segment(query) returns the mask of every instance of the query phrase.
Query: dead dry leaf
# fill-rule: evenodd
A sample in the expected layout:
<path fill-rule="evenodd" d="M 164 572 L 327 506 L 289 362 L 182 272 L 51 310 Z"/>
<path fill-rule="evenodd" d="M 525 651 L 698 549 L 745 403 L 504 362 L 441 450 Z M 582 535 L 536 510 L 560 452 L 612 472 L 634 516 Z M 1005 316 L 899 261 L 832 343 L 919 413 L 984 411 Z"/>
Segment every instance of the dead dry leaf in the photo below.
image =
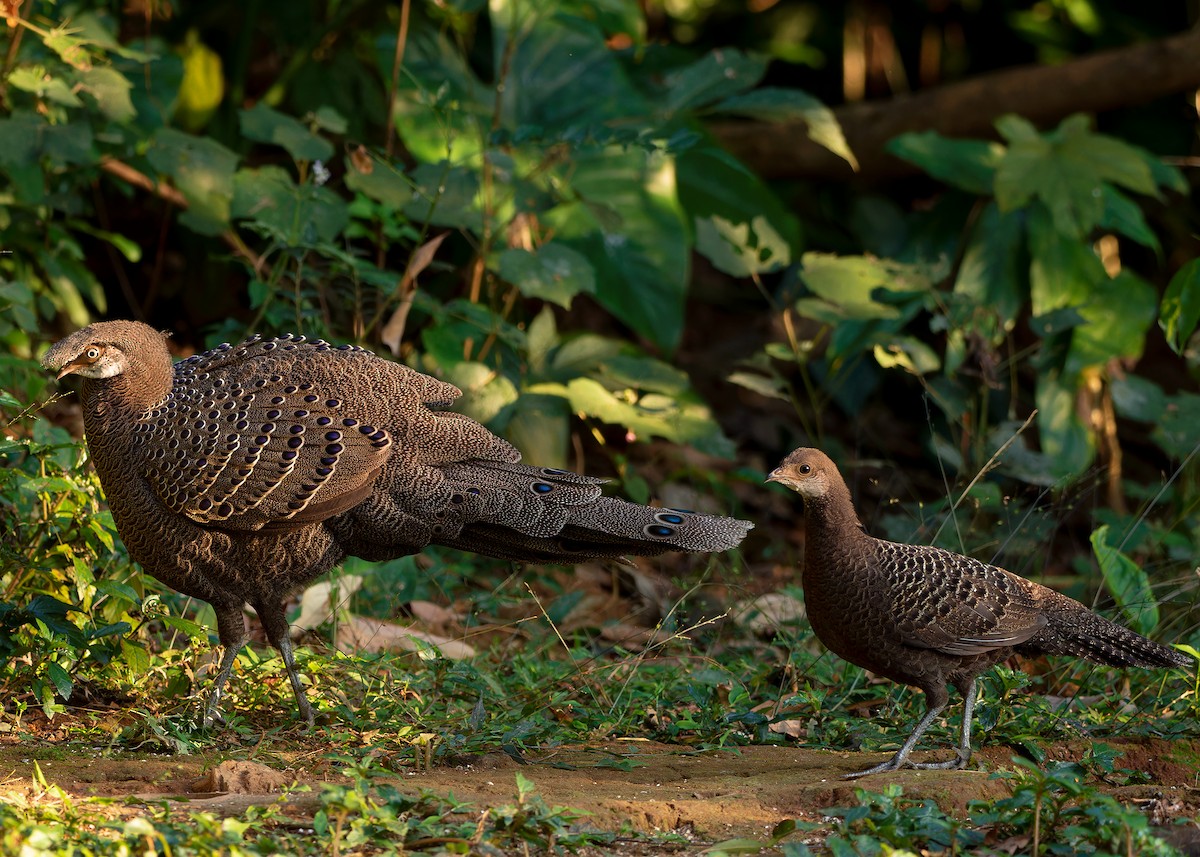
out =
<path fill-rule="evenodd" d="M 456 660 L 475 656 L 474 648 L 462 641 L 441 636 L 407 626 L 375 619 L 351 615 L 346 622 L 339 623 L 336 643 L 339 648 L 370 652 L 387 651 L 405 651 L 416 652 L 434 648 L 443 657 Z"/>

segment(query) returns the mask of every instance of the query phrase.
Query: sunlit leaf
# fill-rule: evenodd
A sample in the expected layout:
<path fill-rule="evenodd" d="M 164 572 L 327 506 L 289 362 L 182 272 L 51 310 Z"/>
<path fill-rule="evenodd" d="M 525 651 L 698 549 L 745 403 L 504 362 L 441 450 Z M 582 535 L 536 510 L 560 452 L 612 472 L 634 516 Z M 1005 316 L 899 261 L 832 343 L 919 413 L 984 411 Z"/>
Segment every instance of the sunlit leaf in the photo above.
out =
<path fill-rule="evenodd" d="M 896 156 L 915 164 L 933 177 L 974 194 L 989 196 L 993 193 L 997 168 L 1004 156 L 1004 147 L 996 142 L 977 140 L 960 140 L 945 137 L 933 131 L 903 133 L 886 144 L 886 150 Z"/>
<path fill-rule="evenodd" d="M 1159 613 L 1146 572 L 1134 561 L 1109 542 L 1109 527 L 1107 523 L 1092 532 L 1090 541 L 1107 589 L 1131 627 L 1142 634 L 1149 634 L 1159 623 Z"/>
<path fill-rule="evenodd" d="M 518 288 L 524 296 L 546 300 L 569 309 L 573 298 L 579 293 L 592 294 L 596 291 L 595 273 L 587 258 L 574 249 L 556 242 L 550 242 L 532 251 L 516 248 L 505 250 L 499 255 L 497 266 L 501 277 Z"/>
<path fill-rule="evenodd" d="M 1187 342 L 1200 322 L 1200 259 L 1192 259 L 1184 264 L 1173 276 L 1162 299 L 1159 311 L 1159 325 L 1168 344 L 1176 354 L 1181 354 Z"/>
<path fill-rule="evenodd" d="M 333 145 L 311 131 L 296 119 L 273 109 L 259 100 L 252 108 L 239 110 L 239 121 L 242 134 L 249 139 L 281 146 L 297 161 L 328 160 L 333 154 Z"/>
<path fill-rule="evenodd" d="M 726 113 L 745 116 L 768 122 L 804 121 L 810 139 L 847 161 L 853 169 L 858 170 L 858 163 L 845 138 L 841 127 L 832 110 L 810 95 L 800 90 L 779 88 L 766 86 L 726 98 L 711 108 L 713 112 Z"/>

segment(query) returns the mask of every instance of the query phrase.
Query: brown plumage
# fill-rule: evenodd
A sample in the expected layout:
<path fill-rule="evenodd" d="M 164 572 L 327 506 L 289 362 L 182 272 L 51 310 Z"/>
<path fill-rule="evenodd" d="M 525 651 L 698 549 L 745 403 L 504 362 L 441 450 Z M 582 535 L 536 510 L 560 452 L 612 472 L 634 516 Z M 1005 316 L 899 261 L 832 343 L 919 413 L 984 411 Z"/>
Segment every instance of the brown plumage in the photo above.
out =
<path fill-rule="evenodd" d="M 637 505 L 601 495 L 601 480 L 560 470 L 522 465 L 517 450 L 476 422 L 445 408 L 461 394 L 457 388 L 359 348 L 287 336 L 226 345 L 172 365 L 164 335 L 139 322 L 117 321 L 92 324 L 53 345 L 42 362 L 59 375 L 82 375 L 81 397 L 88 447 L 117 526 L 131 557 L 166 585 L 213 605 L 224 655 L 203 717 L 210 722 L 245 636 L 243 604 L 254 606 L 271 643 L 280 650 L 301 714 L 310 725 L 314 717 L 296 672 L 283 604 L 286 598 L 350 554 L 375 562 L 407 555 L 434 543 L 515 561 L 555 562 L 671 551 L 720 551 L 736 546 L 753 524 L 736 519 Z"/>
<path fill-rule="evenodd" d="M 841 658 L 892 680 L 920 688 L 926 695 L 927 711 L 893 758 L 868 770 L 846 775 L 851 778 L 909 766 L 919 768 L 962 768 L 970 761 L 970 729 L 978 675 L 1014 654 L 1066 654 L 1114 666 L 1189 667 L 1193 659 L 1105 619 L 1069 597 L 997 567 L 935 547 L 893 543 L 870 537 L 858 520 L 848 488 L 834 463 L 818 449 L 800 448 L 791 453 L 767 478 L 797 491 L 804 499 L 805 557 L 802 577 L 807 613 L 817 638 Z M 947 685 L 953 685 L 965 698 L 960 745 L 955 759 L 939 763 L 911 763 L 907 757 L 919 738 L 948 703 Z"/>

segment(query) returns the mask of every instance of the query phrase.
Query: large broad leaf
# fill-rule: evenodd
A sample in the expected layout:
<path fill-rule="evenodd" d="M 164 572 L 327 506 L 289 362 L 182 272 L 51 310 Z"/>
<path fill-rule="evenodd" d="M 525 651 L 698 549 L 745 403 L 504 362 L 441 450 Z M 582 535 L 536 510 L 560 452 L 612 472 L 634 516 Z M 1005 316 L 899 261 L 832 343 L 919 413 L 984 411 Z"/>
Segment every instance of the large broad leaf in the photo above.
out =
<path fill-rule="evenodd" d="M 556 239 L 572 247 L 588 258 L 597 275 L 597 299 L 612 313 L 648 339 L 669 350 L 677 345 L 682 331 L 684 297 L 689 277 L 689 250 L 686 227 L 676 198 L 672 163 L 665 156 L 636 149 L 579 152 L 571 184 L 578 199 L 547 212 L 544 222 L 555 231 Z"/>
<path fill-rule="evenodd" d="M 993 193 L 996 171 L 1004 156 L 1004 147 L 994 142 L 975 140 L 957 140 L 944 137 L 933 131 L 904 133 L 888 142 L 885 149 L 894 155 L 915 164 L 933 177 L 974 194 L 989 196 Z"/>
<path fill-rule="evenodd" d="M 1146 333 L 1153 323 L 1156 313 L 1156 295 L 1153 287 L 1131 272 L 1124 270 L 1111 279 L 1105 278 L 1097 284 L 1086 303 L 1077 308 L 1085 322 L 1074 329 L 1065 368 L 1068 374 L 1078 373 L 1089 367 L 1101 366 L 1116 357 L 1135 358 L 1140 357 L 1144 348 Z"/>
<path fill-rule="evenodd" d="M 112 68 L 105 67 L 87 69 L 80 73 L 80 85 L 83 91 L 94 98 L 101 112 L 108 118 L 116 122 L 125 123 L 133 119 L 136 113 L 130 94 L 132 85 L 126 77 Z"/>
<path fill-rule="evenodd" d="M 761 181 L 740 162 L 723 150 L 710 145 L 692 147 L 676 158 L 676 171 L 679 200 L 696 228 L 697 250 L 726 272 L 741 276 L 788 264 L 800 248 L 800 229 L 797 219 Z M 758 264 L 748 264 L 747 250 L 765 251 L 770 247 L 769 260 L 764 252 L 756 252 Z M 736 261 L 728 260 L 731 252 L 740 259 Z"/>
<path fill-rule="evenodd" d="M 1077 403 L 1077 377 L 1065 377 L 1058 369 L 1039 373 L 1034 399 L 1038 409 L 1037 420 L 1043 453 L 1054 477 L 1074 476 L 1083 471 L 1091 461 L 1094 454 L 1094 437 L 1086 424 L 1081 420 Z"/>
<path fill-rule="evenodd" d="M 571 410 L 566 399 L 560 396 L 529 393 L 523 393 L 513 406 L 504 430 L 504 436 L 520 450 L 524 461 L 535 466 L 562 468 L 566 467 L 569 449 Z"/>
<path fill-rule="evenodd" d="M 1089 131 L 1086 117 L 1071 116 L 1051 134 L 1038 135 L 1026 120 L 1010 115 L 997 120 L 997 128 L 1011 143 L 996 173 L 995 192 L 997 201 L 1004 212 L 1024 207 L 1033 199 L 1040 199 L 1051 212 L 1056 229 L 1065 235 L 1078 239 L 1084 238 L 1105 216 L 1104 183 L 1108 183 L 1149 195 L 1159 195 L 1155 178 L 1140 151 L 1121 141 Z"/>
<path fill-rule="evenodd" d="M 334 151 L 331 143 L 315 134 L 296 119 L 273 109 L 260 101 L 253 108 L 239 110 L 239 121 L 242 134 L 249 139 L 281 146 L 297 161 L 329 160 Z"/>
<path fill-rule="evenodd" d="M 1149 634 L 1159 623 L 1159 613 L 1146 572 L 1136 563 L 1110 542 L 1108 525 L 1103 525 L 1093 532 L 1090 539 L 1096 559 L 1105 581 L 1106 586 L 1130 626 L 1141 634 Z"/>
<path fill-rule="evenodd" d="M 696 248 L 711 261 L 717 269 L 736 277 L 748 277 L 777 270 L 791 263 L 791 248 L 764 217 L 758 216 L 748 223 L 733 223 L 719 216 L 696 219 Z"/>
<path fill-rule="evenodd" d="M 573 298 L 579 293 L 592 294 L 596 288 L 594 270 L 584 255 L 571 248 L 556 242 L 550 242 L 533 251 L 516 248 L 505 250 L 499 255 L 496 266 L 501 277 L 515 285 L 525 297 L 540 298 L 570 309 Z"/>
<path fill-rule="evenodd" d="M 766 70 L 767 62 L 765 57 L 749 55 L 739 50 L 727 48 L 713 51 L 689 65 L 669 73 L 665 77 L 663 84 L 666 95 L 664 107 L 669 115 L 682 110 L 693 110 L 749 90 L 759 82 Z"/>
<path fill-rule="evenodd" d="M 1042 204 L 1034 204 L 1026 214 L 1026 232 L 1030 256 L 1031 311 L 1034 316 L 1042 316 L 1056 309 L 1083 304 L 1092 292 L 1108 279 L 1102 263 L 1088 245 L 1057 230 L 1047 209 Z"/>
<path fill-rule="evenodd" d="M 403 207 L 404 214 L 416 222 L 481 231 L 484 216 L 479 209 L 478 198 L 480 189 L 478 172 L 464 167 L 453 166 L 446 162 L 432 164 L 421 164 L 412 171 L 413 196 Z"/>
<path fill-rule="evenodd" d="M 398 210 L 411 200 L 413 192 L 409 179 L 394 166 L 363 152 L 346 157 L 345 183 L 347 187 L 363 194 L 381 203 L 390 209 Z"/>
<path fill-rule="evenodd" d="M 489 0 L 495 62 L 494 76 L 506 84 L 498 105 L 501 126 L 513 130 L 528 126 L 552 132 L 572 126 L 597 126 L 609 121 L 645 112 L 644 98 L 628 79 L 616 53 L 607 44 L 605 32 L 593 21 L 554 9 L 553 4 L 535 4 L 522 0 Z M 489 93 L 489 104 L 496 97 Z"/>
<path fill-rule="evenodd" d="M 419 160 L 428 164 L 448 159 L 458 164 L 475 163 L 485 147 L 496 97 L 495 89 L 482 84 L 468 64 L 464 53 L 456 48 L 445 33 L 427 28 L 418 28 L 409 35 L 404 54 L 404 69 L 395 98 L 395 129 L 409 151 Z M 376 47 L 379 70 L 389 80 L 396 47 L 395 33 L 379 37 Z"/>
<path fill-rule="evenodd" d="M 932 287 L 931 272 L 923 266 L 901 264 L 888 260 L 859 256 L 847 256 L 810 252 L 803 255 L 801 277 L 805 285 L 833 311 L 832 318 L 857 319 L 892 319 L 900 317 L 902 311 L 892 302 L 884 302 L 878 299 L 888 292 L 904 293 L 926 292 Z M 796 304 L 801 314 L 809 314 L 817 308 L 810 302 Z M 827 322 L 830 317 L 818 318 Z"/>
<path fill-rule="evenodd" d="M 442 378 L 458 387 L 464 393 L 455 403 L 455 410 L 467 415 L 482 423 L 487 423 L 497 417 L 503 409 L 517 401 L 518 391 L 509 379 L 488 366 L 478 362 L 460 361 L 446 367 Z"/>
<path fill-rule="evenodd" d="M 1182 266 L 1172 278 L 1161 302 L 1159 323 L 1168 344 L 1177 354 L 1182 354 L 1184 347 L 1200 321 L 1200 259 L 1193 259 Z"/>
<path fill-rule="evenodd" d="M 1200 451 L 1200 395 L 1183 391 L 1170 398 L 1166 407 L 1161 411 L 1153 437 L 1156 443 L 1176 459 L 1182 460 Z"/>
<path fill-rule="evenodd" d="M 258 169 L 242 169 L 234 176 L 234 197 L 231 209 L 233 218 L 254 220 L 267 227 L 284 246 L 298 247 L 330 242 L 344 229 L 350 218 L 344 201 L 329 189 L 310 184 L 296 185 L 286 171 L 279 167 L 269 166 Z"/>
<path fill-rule="evenodd" d="M 970 236 L 960 264 L 954 286 L 955 293 L 971 297 L 982 312 L 994 312 L 1000 321 L 997 334 L 1010 328 L 1025 304 L 1023 267 L 1022 262 L 1024 239 L 1023 219 L 1015 214 L 1002 214 L 994 203 L 989 203 L 984 209 Z"/>
<path fill-rule="evenodd" d="M 189 209 L 180 216 L 180 221 L 201 234 L 217 234 L 229 224 L 230 208 L 234 192 L 233 179 L 238 158 L 236 154 L 209 138 L 195 137 L 171 128 L 162 128 L 155 135 L 147 152 L 147 158 L 154 169 L 170 178 L 188 200 Z"/>
<path fill-rule="evenodd" d="M 680 397 L 651 393 L 632 399 L 625 391 L 614 392 L 592 378 L 575 378 L 565 385 L 549 383 L 531 386 L 530 392 L 562 396 L 568 400 L 572 410 L 599 420 L 624 427 L 634 435 L 644 438 L 661 437 L 676 443 L 686 444 L 708 454 L 730 457 L 734 446 L 721 432 L 707 407 L 692 396 Z"/>
<path fill-rule="evenodd" d="M 847 144 L 841 127 L 831 109 L 801 90 L 762 87 L 727 98 L 712 107 L 713 112 L 735 114 L 766 121 L 780 122 L 801 121 L 805 123 L 809 138 L 845 160 L 857 171 L 858 167 L 857 160 Z"/>

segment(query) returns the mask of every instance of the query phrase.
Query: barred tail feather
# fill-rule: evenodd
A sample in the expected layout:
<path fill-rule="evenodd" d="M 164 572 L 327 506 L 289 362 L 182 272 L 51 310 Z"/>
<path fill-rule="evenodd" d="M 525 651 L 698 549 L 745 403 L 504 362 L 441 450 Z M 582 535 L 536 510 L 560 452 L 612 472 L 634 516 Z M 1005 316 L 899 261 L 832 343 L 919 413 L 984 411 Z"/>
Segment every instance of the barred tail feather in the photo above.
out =
<path fill-rule="evenodd" d="M 1049 624 L 1043 634 L 1047 639 L 1037 641 L 1038 647 L 1046 651 L 1074 655 L 1112 666 L 1154 668 L 1188 667 L 1193 665 L 1193 659 L 1181 652 L 1153 641 L 1129 629 L 1114 623 L 1085 609 L 1066 612 L 1052 612 L 1048 614 Z"/>

